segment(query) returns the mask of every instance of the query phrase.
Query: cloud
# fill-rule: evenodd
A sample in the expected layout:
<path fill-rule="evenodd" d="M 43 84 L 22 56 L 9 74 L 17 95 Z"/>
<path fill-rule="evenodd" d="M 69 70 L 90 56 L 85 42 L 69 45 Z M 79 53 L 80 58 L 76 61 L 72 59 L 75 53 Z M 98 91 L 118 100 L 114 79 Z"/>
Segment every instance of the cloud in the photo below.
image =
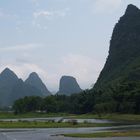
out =
<path fill-rule="evenodd" d="M 11 20 L 12 19 L 16 19 L 18 16 L 16 14 L 12 14 L 3 10 L 4 9 L 0 9 L 0 19 Z"/>
<path fill-rule="evenodd" d="M 35 6 L 39 6 L 39 2 L 42 0 L 31 0 L 31 1 Z"/>
<path fill-rule="evenodd" d="M 56 85 L 52 85 L 52 82 L 51 81 L 49 82 L 50 79 L 47 78 L 48 74 L 47 70 L 43 69 L 39 64 L 32 63 L 27 61 L 23 61 L 20 63 L 17 62 L 13 60 L 9 61 L 11 60 L 4 61 L 0 59 L 0 72 L 1 72 L 7 67 L 11 69 L 18 77 L 24 80 L 26 80 L 30 73 L 35 72 L 37 73 L 42 80 L 46 85 L 48 87 L 52 87 L 52 90 L 56 89 Z"/>
<path fill-rule="evenodd" d="M 36 29 L 41 29 L 45 30 L 48 29 L 47 22 L 49 21 L 53 21 L 59 19 L 61 19 L 67 16 L 69 12 L 70 9 L 68 8 L 64 8 L 66 9 L 56 10 L 49 10 L 51 11 L 47 10 L 43 10 L 35 11 L 33 14 L 33 18 L 32 23 L 33 27 L 38 28 Z"/>
<path fill-rule="evenodd" d="M 63 57 L 63 73 L 68 74 L 70 74 L 77 77 L 79 80 L 79 81 L 82 85 L 86 84 L 86 86 L 88 85 L 93 84 L 94 80 L 95 82 L 97 78 L 101 69 L 101 67 L 100 62 L 99 62 L 93 58 L 91 58 L 88 56 L 81 55 L 77 54 L 71 54 L 65 57 Z"/>
<path fill-rule="evenodd" d="M 102 64 L 95 59 L 88 56 L 86 56 L 78 54 L 69 54 L 65 56 L 64 56 L 60 59 L 58 64 L 55 64 L 53 68 L 51 69 L 56 70 L 52 72 L 48 71 L 48 80 L 53 82 L 50 84 L 54 84 L 58 89 L 58 85 L 59 79 L 60 79 L 62 75 L 68 75 L 76 77 L 80 85 L 83 89 L 87 88 L 91 88 L 91 84 L 92 86 L 95 81 L 96 81 L 102 67 Z"/>
<path fill-rule="evenodd" d="M 50 17 L 54 15 L 54 13 L 49 11 L 47 11 L 41 10 L 43 11 L 35 12 L 33 14 L 35 18 L 44 17 Z"/>
<path fill-rule="evenodd" d="M 53 11 L 43 10 L 37 11 L 33 13 L 34 18 L 37 18 L 35 19 L 40 18 L 44 18 L 51 19 L 59 17 L 65 17 L 66 16 L 68 11 L 69 11 L 69 8 L 64 8 L 66 9 L 58 10 L 51 10 Z"/>
<path fill-rule="evenodd" d="M 118 9 L 119 5 L 120 6 L 122 2 L 122 0 L 95 0 L 95 2 L 93 4 L 93 12 L 96 13 L 103 13 L 106 12 L 104 13 L 109 12 L 110 13 Z"/>
<path fill-rule="evenodd" d="M 16 64 L 14 61 L 13 64 L 8 63 L 10 64 L 1 64 L 0 71 L 2 71 L 7 67 L 14 71 L 17 75 L 19 78 L 23 78 L 25 80 L 30 73 L 33 72 L 37 72 L 41 77 L 45 77 L 46 73 L 47 72 L 40 67 L 40 66 L 33 63 L 26 63 Z"/>
<path fill-rule="evenodd" d="M 91 85 L 93 85 L 97 79 L 102 67 L 103 66 L 101 62 L 97 61 L 95 58 L 79 54 L 68 54 L 58 59 L 57 62 L 53 63 L 47 64 L 43 66 L 38 62 L 29 61 L 28 59 L 21 59 L 17 61 L 15 59 L 11 60 L 10 59 L 6 60 L 4 59 L 0 59 L 0 70 L 1 72 L 4 68 L 8 67 L 14 71 L 19 77 L 24 79 L 25 80 L 31 72 L 37 72 L 48 88 L 49 90 L 53 91 L 57 91 L 59 87 L 59 81 L 61 77 L 61 76 L 65 75 L 74 76 L 77 80 L 82 89 L 89 88 L 91 88 Z M 44 61 L 46 60 L 41 60 Z"/>
<path fill-rule="evenodd" d="M 8 52 L 11 51 L 26 51 L 38 48 L 42 47 L 41 46 L 41 44 L 33 44 L 29 43 L 31 44 L 22 44 L 11 46 L 0 47 L 0 51 Z"/>

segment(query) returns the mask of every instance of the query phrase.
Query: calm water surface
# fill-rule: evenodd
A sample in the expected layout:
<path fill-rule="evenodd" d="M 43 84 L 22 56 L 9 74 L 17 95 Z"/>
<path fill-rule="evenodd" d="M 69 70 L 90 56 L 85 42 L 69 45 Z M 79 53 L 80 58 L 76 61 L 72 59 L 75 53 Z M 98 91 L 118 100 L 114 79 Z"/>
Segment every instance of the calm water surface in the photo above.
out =
<path fill-rule="evenodd" d="M 91 139 L 73 138 L 66 138 L 62 136 L 60 136 L 60 134 L 69 133 L 92 133 L 102 131 L 107 131 L 112 129 L 113 128 L 113 132 L 116 128 L 116 130 L 120 129 L 119 130 L 134 128 L 132 129 L 140 129 L 140 125 L 135 126 L 135 125 L 131 126 L 127 126 L 115 127 L 105 127 L 87 128 L 58 128 L 40 129 L 0 129 L 0 140 L 140 140 L 140 137 L 136 137 L 116 138 L 101 138 Z"/>

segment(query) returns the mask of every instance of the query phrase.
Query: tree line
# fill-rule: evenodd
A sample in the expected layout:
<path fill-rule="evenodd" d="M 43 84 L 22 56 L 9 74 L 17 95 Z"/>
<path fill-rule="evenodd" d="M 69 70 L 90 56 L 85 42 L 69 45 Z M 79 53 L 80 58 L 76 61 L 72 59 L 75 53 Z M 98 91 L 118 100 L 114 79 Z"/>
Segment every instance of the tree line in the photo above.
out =
<path fill-rule="evenodd" d="M 13 106 L 13 107 L 15 114 L 30 112 L 38 111 L 50 113 L 71 113 L 76 114 L 95 113 L 99 114 L 106 113 L 131 113 L 136 114 L 140 113 L 140 91 L 136 88 L 134 88 L 135 87 L 134 83 L 130 83 L 126 84 L 117 86 L 113 86 L 109 88 L 104 91 L 99 90 L 101 91 L 86 90 L 81 93 L 77 94 L 72 94 L 71 96 L 61 95 L 54 95 L 48 96 L 44 98 L 32 96 L 30 97 L 26 97 L 22 99 L 16 100 Z M 132 91 L 132 88 L 136 89 Z"/>
<path fill-rule="evenodd" d="M 33 96 L 27 97 L 21 98 L 23 99 L 16 100 L 13 106 L 13 107 L 15 114 L 17 114 L 29 112 L 38 111 L 50 113 L 59 113 L 57 112 L 80 114 L 88 113 L 93 111 L 94 103 L 94 95 L 89 91 L 85 91 L 83 92 L 78 94 L 74 94 L 70 96 L 62 95 L 54 95 L 48 96 L 44 98 Z"/>

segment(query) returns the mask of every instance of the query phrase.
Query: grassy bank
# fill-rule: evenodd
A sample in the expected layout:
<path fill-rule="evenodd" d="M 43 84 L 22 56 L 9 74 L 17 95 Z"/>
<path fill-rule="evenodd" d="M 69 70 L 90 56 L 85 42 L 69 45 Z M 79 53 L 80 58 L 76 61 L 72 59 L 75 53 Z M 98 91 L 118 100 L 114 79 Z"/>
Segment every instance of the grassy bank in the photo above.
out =
<path fill-rule="evenodd" d="M 108 137 L 140 137 L 140 131 L 129 131 L 127 132 L 101 132 L 89 134 L 64 134 L 64 136 L 69 137 L 86 138 L 101 138 L 105 137 L 103 138 Z"/>
<path fill-rule="evenodd" d="M 74 119 L 104 119 L 116 121 L 130 122 L 134 123 L 136 122 L 140 123 L 140 115 L 130 114 L 103 114 L 99 115 L 95 114 L 88 114 L 78 115 L 63 113 L 31 113 L 33 112 L 29 113 L 15 115 L 14 113 L 2 112 L 0 112 L 0 119 L 13 119 L 28 118 L 42 118 L 57 117 L 71 118 Z"/>
<path fill-rule="evenodd" d="M 118 125 L 125 124 L 132 124 L 136 123 L 139 124 L 140 122 L 140 115 L 124 114 L 107 114 L 99 116 L 95 114 L 89 114 L 77 115 L 62 113 L 48 113 L 50 114 L 44 113 L 30 113 L 15 115 L 14 113 L 0 112 L 0 119 L 18 119 L 20 120 L 20 118 L 37 118 L 60 117 L 76 119 L 106 119 L 116 121 L 123 121 L 123 123 L 118 123 L 114 124 L 108 123 L 86 123 L 88 122 L 82 123 L 73 124 L 71 123 L 67 123 L 45 122 L 40 122 L 32 121 L 34 122 L 25 121 L 18 121 L 16 122 L 12 121 L 6 122 L 0 121 L 0 128 L 65 128 L 67 127 L 72 128 L 89 127 L 105 127 Z M 124 123 L 125 122 L 127 123 Z"/>
<path fill-rule="evenodd" d="M 103 114 L 99 115 L 95 114 L 85 114 L 81 115 L 77 115 L 69 117 L 74 119 L 77 119 L 75 118 L 84 119 L 94 119 L 92 118 L 97 119 L 104 119 L 116 121 L 130 122 L 134 123 L 132 122 L 139 122 L 140 124 L 140 115 L 130 114 Z"/>
<path fill-rule="evenodd" d="M 0 122 L 0 128 L 74 128 L 89 127 L 107 127 L 116 125 L 118 124 L 114 124 L 104 123 L 100 124 L 94 123 L 95 124 L 91 123 L 93 124 L 89 123 L 79 123 L 75 124 L 71 123 L 64 123 L 48 122 L 37 122 L 21 121 L 15 122 L 9 121 L 11 122 Z"/>
<path fill-rule="evenodd" d="M 61 117 L 72 116 L 70 114 L 62 113 L 33 113 L 35 112 L 21 114 L 15 115 L 14 113 L 4 112 L 0 112 L 0 119 L 11 119 L 26 118 L 42 118 L 57 117 Z"/>

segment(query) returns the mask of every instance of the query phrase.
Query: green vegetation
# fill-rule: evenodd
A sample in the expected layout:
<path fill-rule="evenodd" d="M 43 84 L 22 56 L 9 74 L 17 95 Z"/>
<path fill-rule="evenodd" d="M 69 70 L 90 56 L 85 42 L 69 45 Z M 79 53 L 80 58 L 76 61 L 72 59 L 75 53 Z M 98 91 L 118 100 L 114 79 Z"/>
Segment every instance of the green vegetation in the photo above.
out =
<path fill-rule="evenodd" d="M 13 108 L 15 114 L 19 114 L 39 111 L 49 113 L 56 113 L 77 114 L 84 114 L 91 113 L 98 114 L 98 116 L 102 116 L 102 114 L 111 114 L 115 113 L 122 114 L 139 114 L 140 112 L 140 96 L 139 91 L 132 92 L 128 89 L 127 93 L 125 92 L 127 87 L 129 89 L 128 85 L 120 85 L 122 86 L 118 86 L 118 91 L 117 89 L 112 92 L 108 92 L 108 95 L 106 95 L 106 92 L 97 92 L 90 90 L 83 91 L 83 92 L 78 94 L 74 94 L 70 96 L 62 95 L 55 95 L 49 96 L 44 98 L 31 96 L 32 97 L 26 97 L 22 99 L 16 100 L 13 106 Z M 112 89 L 113 91 L 113 88 L 109 88 Z"/>
<path fill-rule="evenodd" d="M 134 123 L 137 122 L 135 123 L 140 123 L 140 115 L 130 114 L 101 114 L 100 116 L 97 114 L 79 114 L 81 115 L 76 114 L 60 113 L 40 113 L 30 112 L 26 113 L 18 114 L 15 115 L 15 114 L 11 112 L 12 113 L 4 112 L 0 112 L 0 119 L 12 119 L 29 118 L 42 118 L 61 117 L 71 119 L 104 119 L 116 121 L 120 122 L 120 121 L 125 123 L 126 121 L 126 123 L 130 122 Z"/>
<path fill-rule="evenodd" d="M 82 93 L 78 94 L 74 94 L 70 96 L 62 95 L 55 95 L 49 96 L 45 98 L 37 97 L 31 96 L 33 97 L 26 97 L 22 99 L 16 100 L 13 106 L 13 107 L 15 114 L 19 114 L 23 113 L 39 111 L 49 113 L 60 113 L 77 114 L 83 114 L 94 111 L 93 110 L 94 104 L 94 94 L 90 93 L 90 91 L 86 90 L 88 91 L 83 91 Z"/>
<path fill-rule="evenodd" d="M 140 115 L 132 114 L 99 114 L 101 115 L 97 114 L 84 114 L 80 115 L 77 115 L 69 116 L 69 118 L 78 119 L 94 119 L 92 118 L 97 119 L 102 119 L 111 120 L 117 122 L 121 122 L 119 121 L 126 123 L 124 122 L 129 123 L 127 122 L 132 123 L 140 123 Z"/>
<path fill-rule="evenodd" d="M 52 122 L 54 121 L 50 122 L 52 121 L 48 122 L 42 122 L 32 121 L 34 122 L 26 121 L 20 121 L 20 120 L 17 122 L 12 121 L 6 122 L 0 121 L 0 128 L 74 128 L 89 127 L 106 127 L 118 125 L 119 124 L 104 123 L 100 124 L 94 123 L 76 123 L 70 122 L 62 123 Z"/>
<path fill-rule="evenodd" d="M 140 131 L 130 131 L 126 132 L 102 132 L 87 134 L 64 134 L 64 136 L 68 137 L 72 137 L 87 138 L 93 138 L 108 137 L 140 137 Z"/>
<path fill-rule="evenodd" d="M 57 117 L 63 117 L 72 116 L 70 114 L 64 113 L 42 113 L 30 112 L 26 113 L 18 114 L 15 115 L 14 113 L 10 112 L 11 113 L 7 112 L 0 112 L 0 119 L 11 119 L 26 118 L 42 118 Z"/>

